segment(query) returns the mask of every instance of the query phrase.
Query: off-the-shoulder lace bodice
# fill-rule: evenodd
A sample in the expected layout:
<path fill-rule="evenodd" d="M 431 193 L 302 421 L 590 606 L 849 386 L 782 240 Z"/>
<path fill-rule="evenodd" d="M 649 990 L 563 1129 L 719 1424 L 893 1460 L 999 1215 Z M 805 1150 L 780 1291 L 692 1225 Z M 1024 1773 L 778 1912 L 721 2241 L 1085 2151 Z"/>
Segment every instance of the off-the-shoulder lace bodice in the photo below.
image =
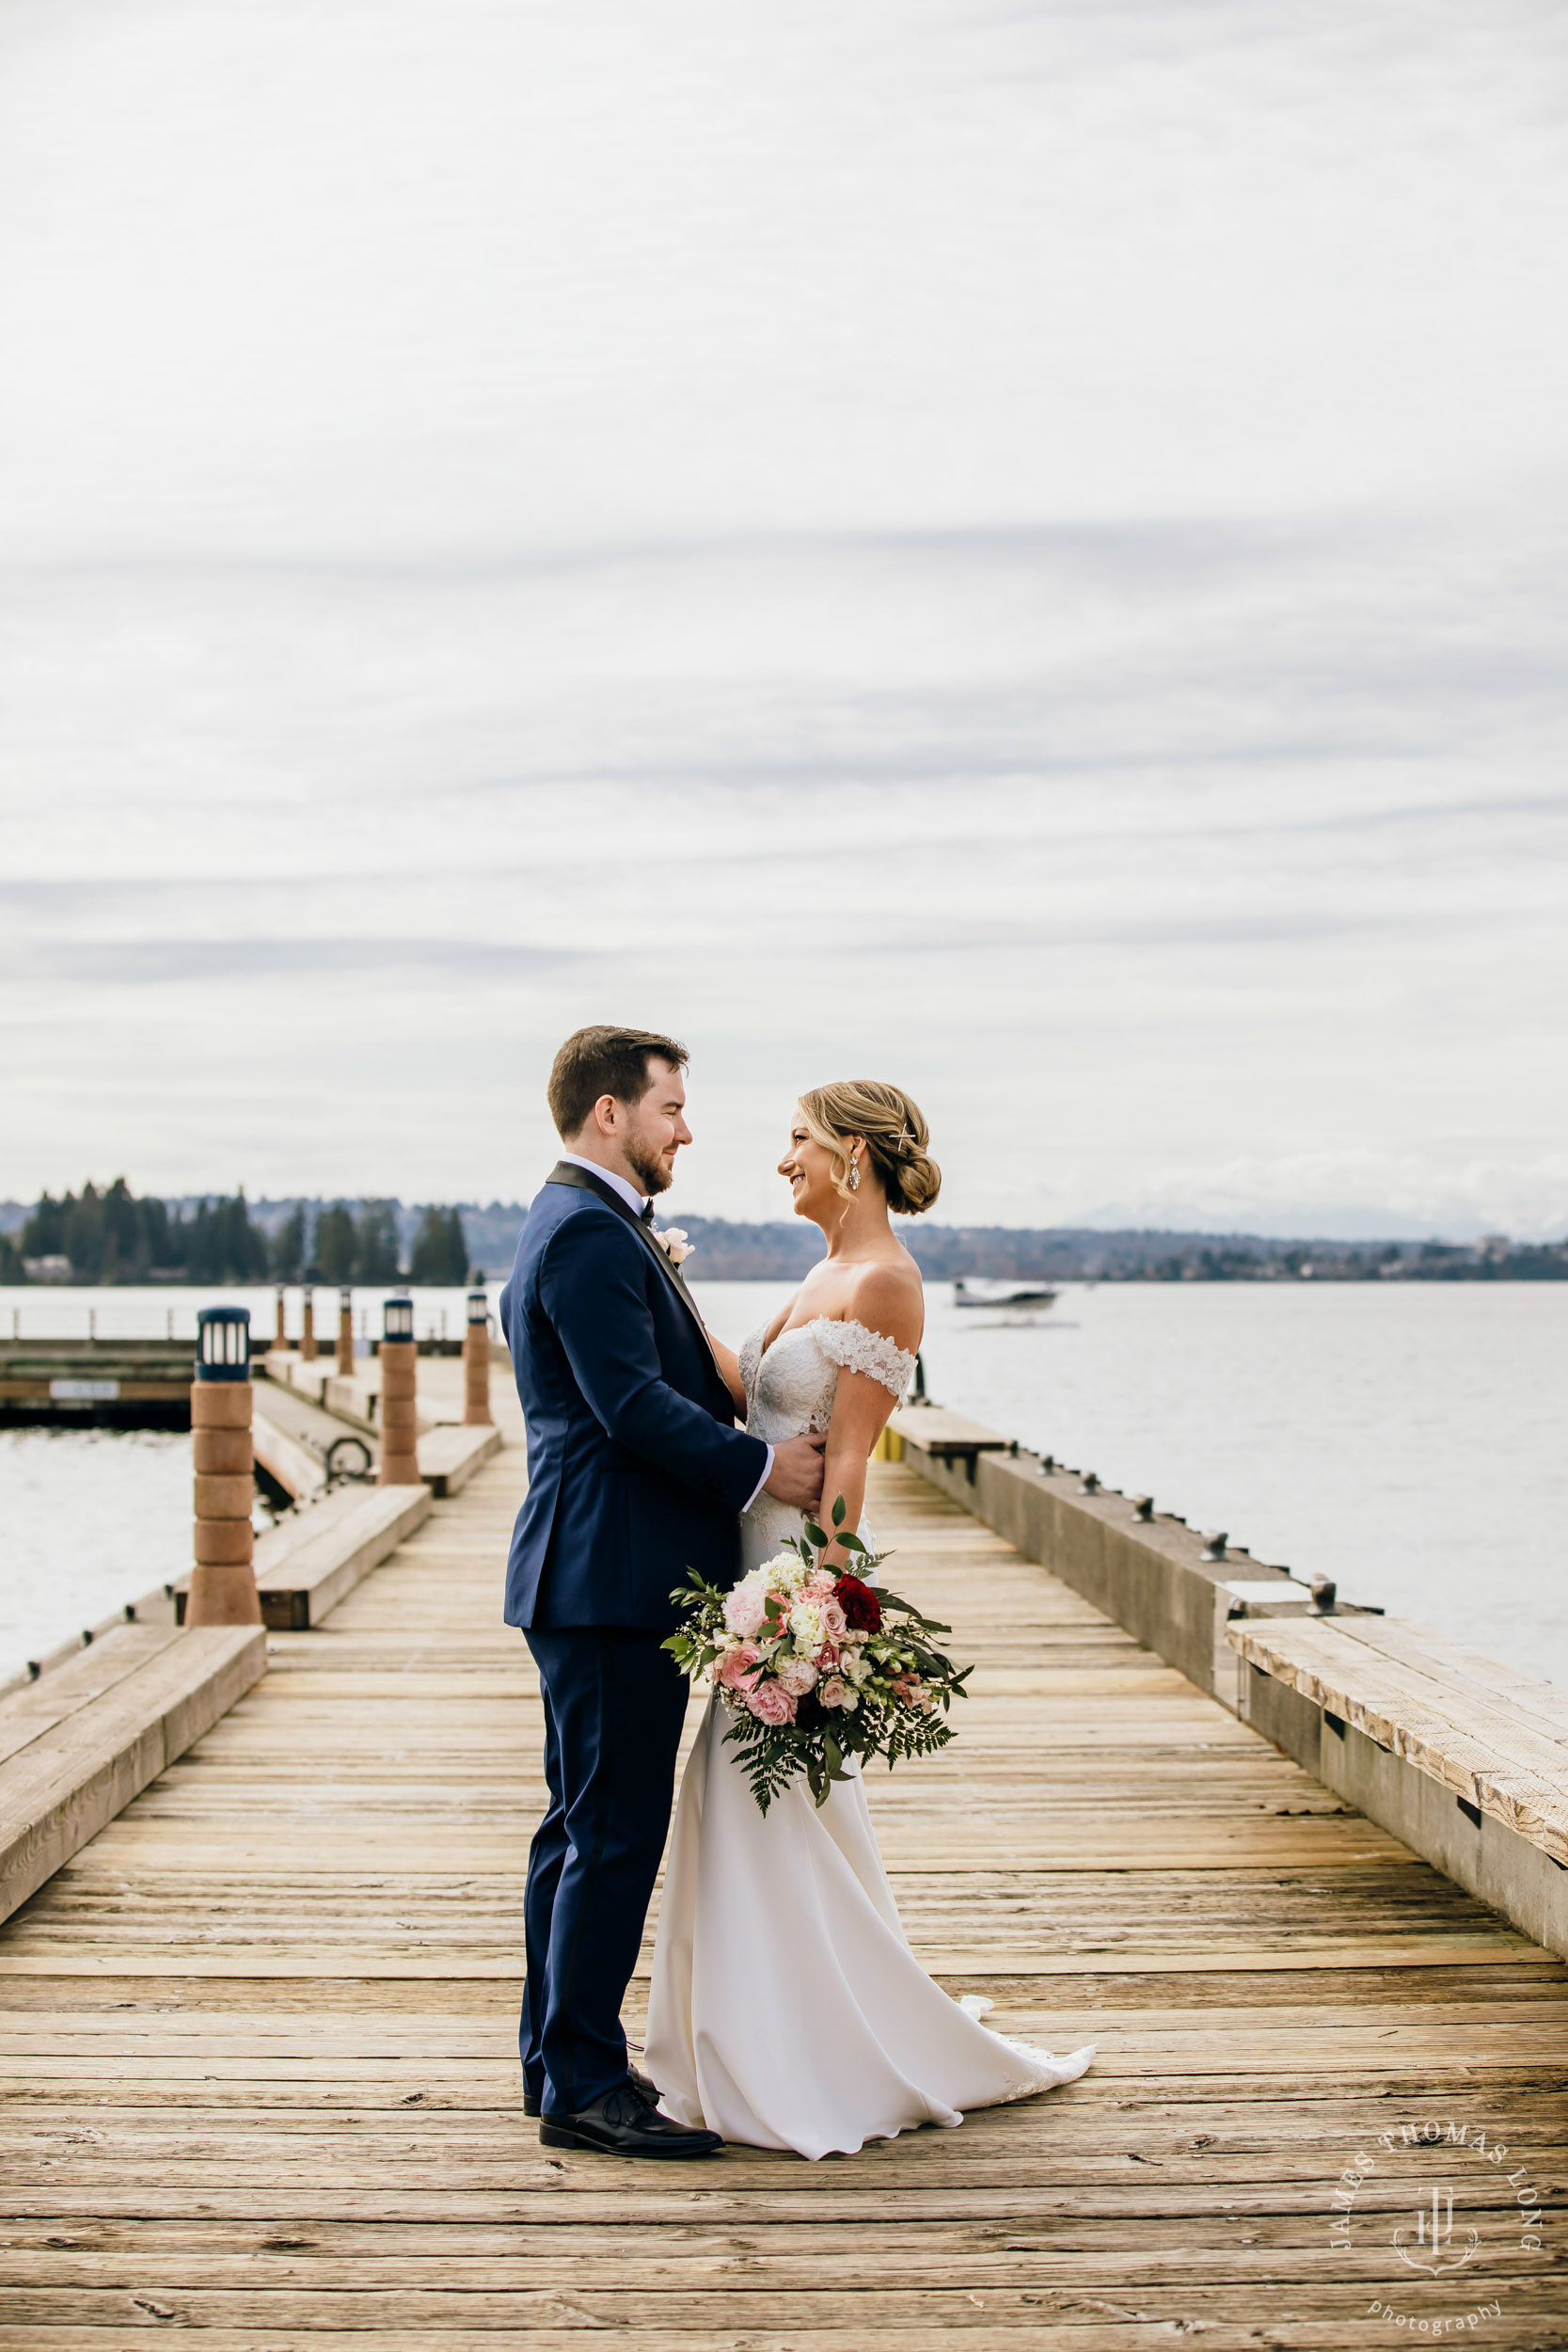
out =
<path fill-rule="evenodd" d="M 901 1404 L 915 1371 L 915 1358 L 889 1338 L 857 1322 L 818 1317 L 809 1324 L 785 1330 L 764 1353 L 765 1327 L 748 1336 L 739 1352 L 739 1368 L 748 1401 L 747 1429 L 771 1442 L 806 1432 L 825 1432 L 831 1420 L 839 1367 L 875 1377 Z"/>
<path fill-rule="evenodd" d="M 766 1325 L 747 1337 L 739 1352 L 739 1367 L 748 1405 L 746 1428 L 770 1444 L 807 1433 L 825 1434 L 831 1422 L 841 1367 L 874 1376 L 901 1403 L 915 1371 L 915 1357 L 859 1322 L 820 1318 L 785 1331 L 765 1351 Z M 759 1495 L 742 1520 L 744 1560 L 747 1568 L 772 1555 L 784 1539 L 800 1534 L 801 1516 L 766 1494 Z M 863 1523 L 862 1535 L 869 1541 L 869 1532 Z"/>

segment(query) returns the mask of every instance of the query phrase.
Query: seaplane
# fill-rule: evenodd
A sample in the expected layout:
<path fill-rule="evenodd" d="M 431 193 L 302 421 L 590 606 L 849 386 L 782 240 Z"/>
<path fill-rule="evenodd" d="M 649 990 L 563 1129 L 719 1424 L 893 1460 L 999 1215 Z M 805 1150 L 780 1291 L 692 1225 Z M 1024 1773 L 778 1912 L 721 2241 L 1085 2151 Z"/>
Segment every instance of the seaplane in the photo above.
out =
<path fill-rule="evenodd" d="M 1043 1280 L 971 1278 L 959 1278 L 953 1284 L 955 1307 L 1014 1313 L 1043 1313 L 1054 1304 L 1059 1292 Z"/>

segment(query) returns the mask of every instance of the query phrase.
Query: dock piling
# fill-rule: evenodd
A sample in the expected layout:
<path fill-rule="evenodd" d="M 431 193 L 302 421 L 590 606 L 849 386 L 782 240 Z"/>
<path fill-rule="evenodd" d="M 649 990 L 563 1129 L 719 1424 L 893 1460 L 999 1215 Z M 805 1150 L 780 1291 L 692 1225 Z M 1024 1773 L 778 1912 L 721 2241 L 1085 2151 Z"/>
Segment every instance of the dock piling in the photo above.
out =
<path fill-rule="evenodd" d="M 317 1355 L 313 1320 L 313 1290 L 308 1280 L 302 1287 L 302 1332 L 300 1349 L 302 1361 L 314 1361 Z"/>
<path fill-rule="evenodd" d="M 282 1351 L 287 1348 L 286 1325 L 286 1285 L 280 1281 L 275 1285 L 275 1334 L 273 1344 L 274 1350 Z"/>
<path fill-rule="evenodd" d="M 493 1417 L 489 1404 L 490 1349 L 488 1303 L 486 1291 L 478 1288 L 468 1291 L 464 1348 L 465 1371 L 465 1425 L 493 1425 Z"/>
<path fill-rule="evenodd" d="M 194 1486 L 194 1564 L 184 1623 L 193 1627 L 261 1625 L 261 1613 L 254 1574 L 252 1396 L 248 1309 L 218 1308 L 199 1311 L 197 1369 L 191 1391 Z"/>
<path fill-rule="evenodd" d="M 404 1295 L 387 1298 L 384 1304 L 384 1327 L 380 1354 L 381 1376 L 381 1454 L 378 1483 L 382 1486 L 420 1484 L 418 1457 L 416 1394 L 417 1361 L 412 1298 Z"/>
<path fill-rule="evenodd" d="M 336 1371 L 341 1377 L 353 1377 L 354 1369 L 353 1294 L 351 1285 L 343 1284 L 340 1290 L 340 1311 L 336 1359 Z"/>

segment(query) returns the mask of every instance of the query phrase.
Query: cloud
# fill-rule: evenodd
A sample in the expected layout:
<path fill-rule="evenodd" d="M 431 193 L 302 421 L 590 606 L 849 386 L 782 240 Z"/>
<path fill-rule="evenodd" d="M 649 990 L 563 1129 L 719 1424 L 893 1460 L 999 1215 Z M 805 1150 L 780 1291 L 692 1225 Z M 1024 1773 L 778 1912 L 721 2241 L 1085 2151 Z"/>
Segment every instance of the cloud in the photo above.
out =
<path fill-rule="evenodd" d="M 14 17 L 0 42 L 0 297 L 28 365 L 0 384 L 0 760 L 6 778 L 2 1185 L 22 1193 L 115 1157 L 145 1184 L 515 1196 L 553 1148 L 538 1097 L 552 1044 L 581 1019 L 641 1017 L 691 1037 L 700 1126 L 687 1205 L 766 1216 L 790 1088 L 845 1067 L 900 1073 L 937 1125 L 947 1216 L 1028 1222 L 1145 1205 L 1180 1216 L 1551 1219 L 1560 1184 L 1568 846 L 1568 327 L 1542 299 L 1568 231 L 1558 29 L 1533 9 L 1319 12 L 1283 7 L 768 8 L 739 20 L 706 0 L 588 13 L 325 5 Z"/>
<path fill-rule="evenodd" d="M 370 982 L 385 975 L 446 975 L 488 982 L 589 964 L 594 960 L 588 951 L 532 949 L 504 943 L 435 938 L 300 935 L 290 937 L 175 938 L 60 943 L 15 958 L 13 970 L 25 965 L 36 984 L 157 988 L 194 982 L 249 982 L 263 977 L 302 983 L 323 975 L 350 975 Z"/>

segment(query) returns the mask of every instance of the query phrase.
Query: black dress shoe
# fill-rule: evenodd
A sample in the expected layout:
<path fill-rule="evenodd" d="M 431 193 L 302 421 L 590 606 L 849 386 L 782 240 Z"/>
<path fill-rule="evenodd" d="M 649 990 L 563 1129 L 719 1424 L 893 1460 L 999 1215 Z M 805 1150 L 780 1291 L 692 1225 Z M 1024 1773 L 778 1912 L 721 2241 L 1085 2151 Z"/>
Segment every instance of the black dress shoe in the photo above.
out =
<path fill-rule="evenodd" d="M 629 2081 L 608 2091 L 580 2111 L 540 2118 L 541 2146 L 582 2149 L 629 2156 L 688 2158 L 709 2155 L 724 2146 L 719 2134 L 686 2127 L 661 2115 Z"/>
<path fill-rule="evenodd" d="M 636 2067 L 628 2064 L 628 2079 L 641 2097 L 650 2106 L 657 2106 L 660 2093 L 658 2088 L 652 2079 Z M 523 2109 L 526 2118 L 538 2119 L 542 2114 L 542 2101 L 539 2095 L 525 2090 Z"/>

